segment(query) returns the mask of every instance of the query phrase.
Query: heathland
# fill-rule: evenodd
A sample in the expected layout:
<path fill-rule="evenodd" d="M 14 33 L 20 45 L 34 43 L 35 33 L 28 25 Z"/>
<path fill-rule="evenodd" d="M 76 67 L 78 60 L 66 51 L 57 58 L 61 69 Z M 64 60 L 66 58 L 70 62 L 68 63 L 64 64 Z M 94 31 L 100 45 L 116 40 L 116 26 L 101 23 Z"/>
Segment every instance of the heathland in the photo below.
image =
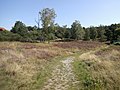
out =
<path fill-rule="evenodd" d="M 111 45 L 107 45 L 103 43 L 99 42 L 91 41 L 81 41 L 77 40 L 79 41 L 63 42 L 52 42 L 48 44 L 49 43 L 33 43 L 25 42 L 27 43 L 19 42 L 0 42 L 0 90 L 119 90 L 120 88 L 120 46 Z"/>

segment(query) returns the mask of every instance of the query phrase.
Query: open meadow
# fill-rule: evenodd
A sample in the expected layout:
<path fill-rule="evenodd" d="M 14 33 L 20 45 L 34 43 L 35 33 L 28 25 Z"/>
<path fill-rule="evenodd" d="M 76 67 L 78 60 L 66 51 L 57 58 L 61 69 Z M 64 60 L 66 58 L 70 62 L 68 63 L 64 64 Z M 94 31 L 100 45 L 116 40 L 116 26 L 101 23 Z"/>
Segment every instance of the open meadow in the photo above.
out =
<path fill-rule="evenodd" d="M 50 44 L 44 43 L 32 43 L 10 42 L 0 42 L 0 90 L 59 90 L 111 90 L 119 90 L 120 88 L 120 46 L 108 46 L 104 44 L 99 42 L 81 41 L 72 41 L 70 42 L 51 42 Z"/>

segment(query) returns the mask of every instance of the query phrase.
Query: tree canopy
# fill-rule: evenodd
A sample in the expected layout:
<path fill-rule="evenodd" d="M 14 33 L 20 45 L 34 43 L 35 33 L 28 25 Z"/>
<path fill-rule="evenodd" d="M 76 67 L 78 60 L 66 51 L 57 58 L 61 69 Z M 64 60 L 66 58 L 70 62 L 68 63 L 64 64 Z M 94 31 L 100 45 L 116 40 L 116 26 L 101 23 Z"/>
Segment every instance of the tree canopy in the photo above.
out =
<path fill-rule="evenodd" d="M 67 27 L 67 25 L 60 26 L 58 23 L 54 24 L 56 16 L 54 9 L 47 8 L 43 8 L 39 13 L 38 21 L 36 21 L 38 25 L 38 27 L 36 26 L 26 26 L 23 22 L 19 21 L 16 21 L 15 24 L 10 31 L 0 31 L 0 41 L 25 41 L 30 42 L 39 41 L 37 40 L 43 41 L 47 40 L 47 41 L 59 39 L 64 40 L 89 40 L 94 41 L 94 40 L 103 42 L 110 41 L 112 43 L 114 43 L 116 41 L 120 41 L 120 24 L 113 24 L 106 26 L 102 25 L 98 26 L 82 27 L 79 20 L 75 20 L 72 24 L 71 27 Z M 42 25 L 41 29 L 39 26 L 41 20 Z"/>
<path fill-rule="evenodd" d="M 75 20 L 75 22 L 73 22 L 72 26 L 71 24 L 71 31 L 72 39 L 81 40 L 84 38 L 84 31 L 79 21 Z"/>

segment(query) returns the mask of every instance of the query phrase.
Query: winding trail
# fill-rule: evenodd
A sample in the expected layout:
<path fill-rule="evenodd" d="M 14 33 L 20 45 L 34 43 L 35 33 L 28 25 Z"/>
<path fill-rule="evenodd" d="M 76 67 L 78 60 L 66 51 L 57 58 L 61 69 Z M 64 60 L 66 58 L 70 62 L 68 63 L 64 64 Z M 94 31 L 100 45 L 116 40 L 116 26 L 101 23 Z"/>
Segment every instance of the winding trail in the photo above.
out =
<path fill-rule="evenodd" d="M 67 90 L 71 85 L 74 86 L 77 82 L 75 78 L 75 74 L 74 74 L 72 69 L 73 67 L 71 63 L 73 62 L 74 58 L 75 57 L 69 57 L 64 60 L 60 62 L 62 63 L 61 64 L 56 66 L 52 73 L 51 78 L 50 77 L 46 83 L 45 81 L 45 85 L 42 90 Z"/>
<path fill-rule="evenodd" d="M 66 59 L 61 61 L 61 64 L 57 65 L 53 70 L 51 77 L 51 78 L 48 79 L 48 81 L 46 81 L 44 86 L 42 90 L 69 90 L 70 87 L 75 87 L 78 89 L 76 90 L 81 90 L 75 86 L 81 82 L 79 81 L 77 81 L 76 77 L 73 71 L 73 67 L 71 63 L 74 62 L 74 57 L 69 57 L 67 58 Z M 94 54 L 91 54 L 102 49 L 108 48 L 110 46 L 105 46 L 107 47 L 98 48 L 100 49 L 94 50 L 92 52 L 92 50 L 88 52 L 84 53 L 79 56 L 79 59 L 90 58 L 96 58 Z"/>

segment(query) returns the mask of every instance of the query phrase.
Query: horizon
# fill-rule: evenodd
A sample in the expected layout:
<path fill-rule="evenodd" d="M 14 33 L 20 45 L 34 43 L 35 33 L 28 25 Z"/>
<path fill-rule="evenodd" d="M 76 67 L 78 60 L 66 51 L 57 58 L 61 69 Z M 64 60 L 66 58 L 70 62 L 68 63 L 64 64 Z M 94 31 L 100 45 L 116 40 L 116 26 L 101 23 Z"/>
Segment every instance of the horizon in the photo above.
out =
<path fill-rule="evenodd" d="M 70 27 L 72 23 L 76 20 L 79 20 L 82 26 L 82 27 L 86 27 L 104 25 L 109 25 L 117 23 L 120 23 L 119 21 L 120 17 L 120 12 L 118 12 L 120 7 L 119 5 L 120 1 L 118 0 L 105 0 L 107 1 L 102 0 L 97 1 L 93 0 L 89 1 L 84 0 L 74 1 L 75 0 L 67 1 L 69 0 L 63 1 L 64 0 L 59 1 L 51 0 L 52 1 L 46 0 L 42 1 L 42 0 L 37 1 L 31 0 L 32 1 L 26 0 L 27 1 L 20 0 L 22 1 L 10 0 L 12 1 L 5 0 L 1 0 L 0 7 L 0 12 L 2 13 L 0 16 L 0 21 L 1 19 L 0 26 L 1 27 L 5 28 L 9 30 L 14 26 L 14 25 L 16 21 L 21 21 L 27 26 L 33 26 L 38 25 L 35 23 L 35 19 L 37 19 L 38 12 L 42 10 L 44 8 L 52 8 L 54 9 L 57 16 L 55 19 L 55 23 L 57 23 L 61 26 L 66 25 L 69 27 Z"/>

